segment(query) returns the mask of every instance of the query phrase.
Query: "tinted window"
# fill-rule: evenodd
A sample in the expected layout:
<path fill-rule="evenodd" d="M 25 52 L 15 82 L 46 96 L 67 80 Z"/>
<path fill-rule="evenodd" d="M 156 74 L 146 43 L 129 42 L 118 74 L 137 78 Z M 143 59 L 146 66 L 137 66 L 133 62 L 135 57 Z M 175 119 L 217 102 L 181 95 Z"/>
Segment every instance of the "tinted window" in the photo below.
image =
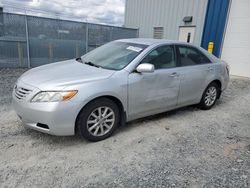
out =
<path fill-rule="evenodd" d="M 183 46 L 179 46 L 178 48 L 179 52 L 180 62 L 182 66 L 185 66 L 196 65 L 210 63 L 210 60 L 204 55 L 201 52 L 194 48 L 190 47 Z"/>
<path fill-rule="evenodd" d="M 149 63 L 154 65 L 155 67 L 155 69 L 159 69 L 166 68 L 176 67 L 176 65 L 174 49 L 172 46 L 161 46 L 152 51 L 143 59 L 142 63 Z"/>

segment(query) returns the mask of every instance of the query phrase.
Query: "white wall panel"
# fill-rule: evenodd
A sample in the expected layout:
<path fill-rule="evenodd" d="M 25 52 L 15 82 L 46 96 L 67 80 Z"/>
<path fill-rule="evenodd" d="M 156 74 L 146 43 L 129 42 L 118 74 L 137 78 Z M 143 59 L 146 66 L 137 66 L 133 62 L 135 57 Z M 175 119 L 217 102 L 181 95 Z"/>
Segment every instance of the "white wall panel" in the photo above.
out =
<path fill-rule="evenodd" d="M 228 62 L 231 68 L 231 74 L 235 75 L 242 76 L 250 77 L 250 0 L 232 0 L 231 8 L 229 16 L 228 23 L 226 30 L 223 48 L 222 49 L 222 54 L 221 58 Z"/>
<path fill-rule="evenodd" d="M 187 25 L 197 26 L 196 27 L 194 43 L 200 46 L 205 17 L 207 5 L 207 0 L 126 0 L 125 19 L 125 26 L 130 27 L 139 28 L 139 37 L 153 38 L 153 27 L 164 27 L 164 38 L 174 40 L 178 40 L 179 36 L 179 26 L 183 26 L 185 25 L 182 19 L 186 16 L 193 16 L 193 22 Z"/>

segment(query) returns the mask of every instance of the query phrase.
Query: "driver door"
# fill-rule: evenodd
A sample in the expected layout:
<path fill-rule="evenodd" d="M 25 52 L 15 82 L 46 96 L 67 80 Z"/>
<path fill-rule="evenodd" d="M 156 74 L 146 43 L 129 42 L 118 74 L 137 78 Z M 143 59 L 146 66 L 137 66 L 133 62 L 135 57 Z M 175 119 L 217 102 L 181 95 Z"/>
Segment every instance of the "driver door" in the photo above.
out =
<path fill-rule="evenodd" d="M 157 48 L 153 50 L 143 59 L 141 63 L 149 63 L 155 65 L 155 71 L 151 73 L 139 73 L 135 71 L 129 74 L 128 81 L 128 106 L 129 118 L 130 120 L 153 114 L 162 112 L 174 107 L 177 105 L 178 94 L 179 90 L 180 80 L 180 75 L 178 70 L 175 52 L 174 47 L 170 45 L 164 45 Z"/>

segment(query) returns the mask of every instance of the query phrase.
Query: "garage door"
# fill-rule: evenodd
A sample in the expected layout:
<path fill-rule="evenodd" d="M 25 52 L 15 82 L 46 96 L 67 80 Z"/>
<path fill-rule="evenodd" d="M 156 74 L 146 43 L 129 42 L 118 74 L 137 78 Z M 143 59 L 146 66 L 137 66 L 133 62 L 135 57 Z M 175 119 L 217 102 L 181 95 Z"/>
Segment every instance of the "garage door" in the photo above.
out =
<path fill-rule="evenodd" d="M 232 2 L 229 16 L 228 23 L 225 35 L 224 44 L 222 50 L 222 54 L 221 58 L 229 63 L 231 68 L 231 74 L 234 75 L 250 77 L 250 0 L 232 0 Z"/>

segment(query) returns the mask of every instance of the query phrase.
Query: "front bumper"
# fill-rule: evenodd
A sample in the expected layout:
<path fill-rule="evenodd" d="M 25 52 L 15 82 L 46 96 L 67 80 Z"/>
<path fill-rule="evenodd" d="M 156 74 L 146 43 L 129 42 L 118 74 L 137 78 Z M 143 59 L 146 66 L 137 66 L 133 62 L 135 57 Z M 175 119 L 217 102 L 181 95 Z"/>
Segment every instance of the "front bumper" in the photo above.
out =
<path fill-rule="evenodd" d="M 45 133 L 61 136 L 67 136 L 75 134 L 75 121 L 79 110 L 77 105 L 69 100 L 70 101 L 54 102 L 30 102 L 30 100 L 34 95 L 34 93 L 24 99 L 18 99 L 15 94 L 15 91 L 13 91 L 12 98 L 12 104 L 14 109 L 24 124 L 24 126 Z M 47 125 L 47 128 L 40 127 L 38 123 Z M 36 89 L 31 90 L 37 93 Z"/>

